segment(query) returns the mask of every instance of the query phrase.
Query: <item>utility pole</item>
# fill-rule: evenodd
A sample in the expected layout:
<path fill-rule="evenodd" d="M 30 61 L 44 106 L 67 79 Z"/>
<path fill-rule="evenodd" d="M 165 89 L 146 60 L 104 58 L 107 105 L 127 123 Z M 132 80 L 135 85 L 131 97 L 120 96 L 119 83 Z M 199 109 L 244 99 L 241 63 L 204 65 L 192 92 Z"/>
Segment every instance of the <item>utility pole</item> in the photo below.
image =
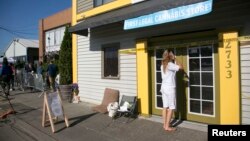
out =
<path fill-rule="evenodd" d="M 16 48 L 16 42 L 20 41 L 18 40 L 20 39 L 16 39 L 12 40 L 14 41 L 14 54 L 13 52 L 14 58 L 13 57 L 14 61 L 14 65 L 16 61 L 15 62 L 16 58 L 15 52 Z"/>
<path fill-rule="evenodd" d="M 48 44 L 49 42 L 48 49 L 48 57 L 50 61 L 50 37 L 48 37 Z"/>

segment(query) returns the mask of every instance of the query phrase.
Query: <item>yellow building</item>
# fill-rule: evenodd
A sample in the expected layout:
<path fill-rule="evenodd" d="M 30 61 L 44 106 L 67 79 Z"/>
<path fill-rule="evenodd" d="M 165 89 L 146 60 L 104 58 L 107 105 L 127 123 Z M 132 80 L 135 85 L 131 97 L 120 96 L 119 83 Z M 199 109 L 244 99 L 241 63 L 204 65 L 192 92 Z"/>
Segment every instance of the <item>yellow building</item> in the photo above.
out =
<path fill-rule="evenodd" d="M 73 34 L 73 81 L 79 83 L 80 95 L 84 101 L 95 103 L 100 103 L 102 98 L 103 90 L 107 87 L 118 89 L 122 95 L 134 95 L 138 97 L 138 105 L 139 111 L 142 116 L 161 115 L 162 105 L 162 100 L 160 91 L 161 81 L 160 67 L 162 54 L 165 49 L 173 49 L 177 57 L 184 65 L 185 71 L 177 73 L 177 109 L 175 113 L 175 118 L 184 120 L 193 121 L 210 124 L 250 124 L 250 87 L 249 62 L 250 44 L 249 40 L 250 30 L 250 24 L 247 20 L 250 16 L 249 10 L 250 2 L 246 0 L 242 0 L 240 4 L 233 0 L 224 1 L 214 0 L 178 0 L 174 1 L 148 0 L 73 0 L 72 9 L 72 26 L 70 30 Z"/>

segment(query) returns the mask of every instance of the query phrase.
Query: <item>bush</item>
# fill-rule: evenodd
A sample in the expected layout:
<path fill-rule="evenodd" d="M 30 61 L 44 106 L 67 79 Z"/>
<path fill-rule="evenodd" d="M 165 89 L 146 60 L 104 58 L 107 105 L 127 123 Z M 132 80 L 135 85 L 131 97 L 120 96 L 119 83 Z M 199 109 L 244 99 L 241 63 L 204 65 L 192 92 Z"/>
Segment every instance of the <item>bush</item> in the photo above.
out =
<path fill-rule="evenodd" d="M 72 37 L 71 33 L 68 32 L 68 27 L 69 29 L 68 25 L 65 30 L 65 32 L 62 43 L 60 48 L 59 55 L 59 66 L 60 79 L 60 83 L 61 85 L 65 85 L 72 84 Z"/>

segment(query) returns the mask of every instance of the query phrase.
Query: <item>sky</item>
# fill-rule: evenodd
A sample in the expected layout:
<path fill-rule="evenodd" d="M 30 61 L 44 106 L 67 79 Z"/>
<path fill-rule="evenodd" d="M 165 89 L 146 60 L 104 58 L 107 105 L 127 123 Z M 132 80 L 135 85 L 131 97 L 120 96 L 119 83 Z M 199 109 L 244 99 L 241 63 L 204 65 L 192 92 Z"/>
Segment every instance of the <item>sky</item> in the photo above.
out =
<path fill-rule="evenodd" d="M 47 17 L 68 8 L 72 6 L 72 0 L 0 0 L 0 53 L 4 51 L 5 49 L 10 43 L 14 38 L 20 38 L 37 39 L 38 41 L 39 27 L 39 20 Z"/>

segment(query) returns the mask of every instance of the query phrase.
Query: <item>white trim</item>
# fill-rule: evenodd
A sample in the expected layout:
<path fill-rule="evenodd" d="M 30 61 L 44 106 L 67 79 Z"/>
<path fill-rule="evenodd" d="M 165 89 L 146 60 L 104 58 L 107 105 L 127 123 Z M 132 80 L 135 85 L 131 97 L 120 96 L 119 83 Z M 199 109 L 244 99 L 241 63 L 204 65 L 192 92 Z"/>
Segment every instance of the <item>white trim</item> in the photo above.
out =
<path fill-rule="evenodd" d="M 163 108 L 161 107 L 157 107 L 157 96 L 160 97 L 162 98 L 162 95 L 160 95 L 158 96 L 157 93 L 157 84 L 161 84 L 162 83 L 158 83 L 157 80 L 157 72 L 161 72 L 162 71 L 157 71 L 157 60 L 161 60 L 161 58 L 157 59 L 156 52 L 157 49 L 155 47 L 154 52 L 154 57 L 155 55 L 154 60 L 154 66 L 155 74 L 154 72 L 155 77 L 154 81 L 155 79 L 155 85 L 154 83 L 155 87 L 154 85 L 155 89 L 154 96 L 155 98 L 154 99 L 155 103 L 154 108 L 157 109 L 161 110 Z"/>

